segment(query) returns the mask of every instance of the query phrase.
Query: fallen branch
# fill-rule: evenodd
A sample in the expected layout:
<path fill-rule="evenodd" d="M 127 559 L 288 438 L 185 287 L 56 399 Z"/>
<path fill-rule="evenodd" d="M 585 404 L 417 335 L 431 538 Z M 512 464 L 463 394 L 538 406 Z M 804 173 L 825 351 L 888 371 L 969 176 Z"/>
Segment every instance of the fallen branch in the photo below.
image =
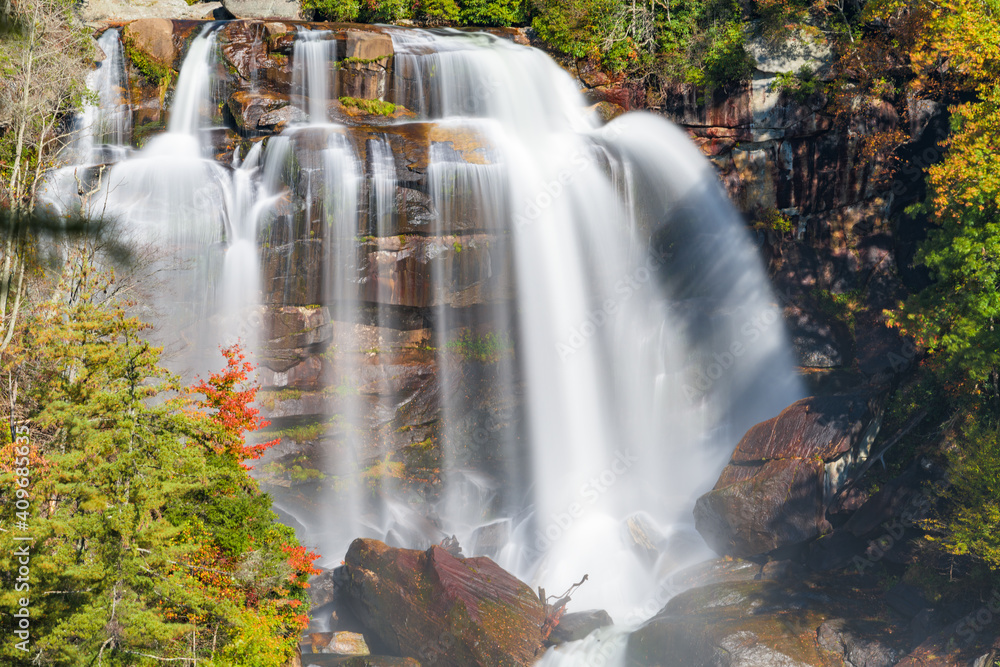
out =
<path fill-rule="evenodd" d="M 546 617 L 541 629 L 543 643 L 547 641 L 553 631 L 558 625 L 565 611 L 565 606 L 571 599 L 571 595 L 584 583 L 589 579 L 589 575 L 585 574 L 579 582 L 573 585 L 564 593 L 560 596 L 550 596 L 546 597 L 544 589 L 539 586 L 539 598 L 542 602 L 546 613 Z M 550 605 L 548 601 L 554 598 L 556 603 Z"/>

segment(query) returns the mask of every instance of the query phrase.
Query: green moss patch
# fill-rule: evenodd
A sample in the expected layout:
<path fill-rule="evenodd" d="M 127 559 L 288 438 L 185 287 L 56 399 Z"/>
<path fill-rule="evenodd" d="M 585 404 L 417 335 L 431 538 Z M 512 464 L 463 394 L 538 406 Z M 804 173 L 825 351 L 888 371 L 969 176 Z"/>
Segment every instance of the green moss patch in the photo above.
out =
<path fill-rule="evenodd" d="M 397 109 L 397 105 L 392 103 L 379 100 L 373 100 L 350 97 L 339 97 L 340 103 L 346 107 L 355 108 L 365 113 L 376 115 L 389 116 L 393 115 Z"/>

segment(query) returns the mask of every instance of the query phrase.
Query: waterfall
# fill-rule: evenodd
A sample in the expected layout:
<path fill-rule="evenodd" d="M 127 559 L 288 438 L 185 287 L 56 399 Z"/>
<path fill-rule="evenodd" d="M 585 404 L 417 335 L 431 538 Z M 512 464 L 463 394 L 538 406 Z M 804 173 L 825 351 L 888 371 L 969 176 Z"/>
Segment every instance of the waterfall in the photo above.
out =
<path fill-rule="evenodd" d="M 79 213 L 84 204 L 80 199 L 79 191 L 84 189 L 80 184 L 88 182 L 90 173 L 101 169 L 92 167 L 116 162 L 126 158 L 129 151 L 127 144 L 131 134 L 131 114 L 128 103 L 128 87 L 119 30 L 110 28 L 99 37 L 98 45 L 104 57 L 87 76 L 85 82 L 89 96 L 85 99 L 81 112 L 70 122 L 74 139 L 61 156 L 70 165 L 51 170 L 44 175 L 38 190 L 38 211 L 56 217 L 62 217 Z"/>
<path fill-rule="evenodd" d="M 748 235 L 723 194 L 709 165 L 677 129 L 651 116 L 631 114 L 598 129 L 569 78 L 545 55 L 489 36 L 392 31 L 396 49 L 395 100 L 431 119 L 470 124 L 491 144 L 486 166 L 454 163 L 433 150 L 429 172 L 440 224 L 453 228 L 465 207 L 480 207 L 479 224 L 496 224 L 510 234 L 515 264 L 519 367 L 526 388 L 531 471 L 526 504 L 510 507 L 514 537 L 501 552 L 500 563 L 531 583 L 562 591 L 588 573 L 590 580 L 573 598 L 579 608 L 606 608 L 618 620 L 635 619 L 658 579 L 708 553 L 693 529 L 690 512 L 695 497 L 710 487 L 744 428 L 777 412 L 801 394 L 780 325 L 744 333 L 754 321 L 776 321 L 768 285 Z M 464 491 L 447 487 L 466 483 L 457 469 L 446 479 L 446 495 L 463 498 L 444 514 L 466 544 L 473 540 L 469 515 L 481 510 Z M 727 361 L 724 379 L 694 388 L 717 358 Z M 468 408 L 459 397 L 443 407 L 446 424 Z M 644 562 L 643 543 L 656 544 L 655 562 Z M 437 326 L 449 329 L 448 312 L 443 308 Z M 434 289 L 448 289 L 437 276 Z"/>
<path fill-rule="evenodd" d="M 213 116 L 211 108 L 212 94 L 212 64 L 216 56 L 216 36 L 210 24 L 193 41 L 187 54 L 179 75 L 174 101 L 171 106 L 168 133 L 175 135 L 194 135 L 201 129 L 210 125 Z"/>
<path fill-rule="evenodd" d="M 76 163 L 83 164 L 113 162 L 122 158 L 131 130 L 131 117 L 127 99 L 128 89 L 124 66 L 124 55 L 118 29 L 108 29 L 98 38 L 98 45 L 105 57 L 86 78 L 86 85 L 93 98 L 85 102 L 83 109 L 77 120 L 77 139 L 75 143 Z"/>
<path fill-rule="evenodd" d="M 293 94 L 298 101 L 298 106 L 307 113 L 310 122 L 320 124 L 327 122 L 329 118 L 328 108 L 331 101 L 331 93 L 336 93 L 336 69 L 333 65 L 333 60 L 335 43 L 331 39 L 331 32 L 321 30 L 300 30 L 296 34 L 293 50 Z"/>
<path fill-rule="evenodd" d="M 604 608 L 624 627 L 646 619 L 663 605 L 662 583 L 671 573 L 709 554 L 693 527 L 693 500 L 711 486 L 743 431 L 802 396 L 777 308 L 751 238 L 707 162 L 678 128 L 649 114 L 631 113 L 601 126 L 569 76 L 542 52 L 484 34 L 381 28 L 394 42 L 389 98 L 413 115 L 359 120 L 356 126 L 333 124 L 329 112 L 337 91 L 337 34 L 299 28 L 292 50 L 289 98 L 309 119 L 263 141 L 245 138 L 227 166 L 209 158 L 205 130 L 219 124 L 214 97 L 217 24 L 211 23 L 194 39 L 185 58 L 170 109 L 169 130 L 114 164 L 90 206 L 91 215 L 112 217 L 130 240 L 154 248 L 160 281 L 149 291 L 148 307 L 165 345 L 180 356 L 176 370 L 201 372 L 218 366 L 217 346 L 238 336 L 253 347 L 263 312 L 284 306 L 322 313 L 331 332 L 309 363 L 320 389 L 321 434 L 310 443 L 323 470 L 307 492 L 273 490 L 283 517 L 294 516 L 301 541 L 322 551 L 324 565 L 336 565 L 355 536 L 377 537 L 399 546 L 423 548 L 455 533 L 467 554 L 487 554 L 530 584 L 558 594 L 588 574 L 590 578 L 573 596 L 573 609 Z M 616 664 L 625 640 L 620 628 L 547 655 L 542 665 Z M 401 449 L 426 458 L 435 477 L 415 484 L 383 473 L 402 467 Z M 415 406 L 399 404 L 400 387 L 432 385 Z M 409 409 L 420 412 L 421 440 L 404 441 Z M 279 388 L 290 374 L 274 369 L 268 379 Z M 260 260 L 265 241 L 269 268 Z"/>

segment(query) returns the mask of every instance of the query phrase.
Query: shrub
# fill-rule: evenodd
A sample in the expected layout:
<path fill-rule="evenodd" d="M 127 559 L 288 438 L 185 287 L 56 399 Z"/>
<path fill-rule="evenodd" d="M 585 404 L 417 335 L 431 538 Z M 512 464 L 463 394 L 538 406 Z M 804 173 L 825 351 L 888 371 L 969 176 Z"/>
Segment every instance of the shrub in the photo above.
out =
<path fill-rule="evenodd" d="M 510 26 L 524 21 L 527 17 L 527 8 L 523 0 L 465 0 L 461 12 L 461 20 L 466 24 L 486 26 Z"/>
<path fill-rule="evenodd" d="M 302 0 L 302 7 L 307 10 L 313 10 L 322 18 L 332 21 L 345 22 L 350 22 L 358 20 L 361 10 L 360 0 Z"/>

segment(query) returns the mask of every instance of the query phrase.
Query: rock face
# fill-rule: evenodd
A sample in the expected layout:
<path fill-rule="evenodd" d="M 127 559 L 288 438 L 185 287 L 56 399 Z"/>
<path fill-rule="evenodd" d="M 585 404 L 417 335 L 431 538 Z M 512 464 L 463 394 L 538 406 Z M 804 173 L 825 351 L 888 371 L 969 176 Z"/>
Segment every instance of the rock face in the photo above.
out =
<path fill-rule="evenodd" d="M 417 658 L 424 667 L 509 667 L 533 664 L 541 650 L 542 640 L 541 628 L 545 620 L 544 607 L 530 588 L 486 558 L 458 559 L 436 545 L 425 552 L 391 548 L 378 541 L 358 539 L 352 544 L 345 559 L 346 580 L 345 589 L 349 605 L 363 625 L 366 640 L 375 652 Z"/>
<path fill-rule="evenodd" d="M 167 19 L 197 19 L 214 18 L 216 13 L 222 10 L 222 2 L 199 2 L 190 4 L 184 0 L 151 0 L 140 2 L 123 2 L 119 0 L 84 0 L 80 9 L 81 18 L 86 22 L 125 21 L 154 18 Z"/>
<path fill-rule="evenodd" d="M 299 0 L 223 0 L 222 4 L 227 11 L 237 18 L 244 19 L 259 19 L 268 18 L 298 20 L 305 18 L 302 14 Z"/>
<path fill-rule="evenodd" d="M 139 19 L 127 25 L 122 34 L 123 40 L 129 43 L 132 47 L 141 51 L 161 65 L 173 68 L 178 55 L 173 41 L 174 31 L 174 26 L 172 21 L 162 18 Z"/>
<path fill-rule="evenodd" d="M 712 491 L 698 499 L 695 509 L 696 527 L 712 548 L 720 554 L 748 557 L 807 542 L 831 529 L 824 515 L 836 493 L 846 481 L 855 464 L 866 459 L 880 423 L 880 408 L 863 393 L 803 399 L 787 408 L 777 417 L 754 426 L 744 435 Z"/>
<path fill-rule="evenodd" d="M 389 79 L 388 70 L 389 59 L 394 52 L 391 38 L 386 34 L 367 31 L 352 30 L 347 32 L 345 64 L 340 74 L 341 95 L 367 99 L 384 99 L 387 92 Z"/>

